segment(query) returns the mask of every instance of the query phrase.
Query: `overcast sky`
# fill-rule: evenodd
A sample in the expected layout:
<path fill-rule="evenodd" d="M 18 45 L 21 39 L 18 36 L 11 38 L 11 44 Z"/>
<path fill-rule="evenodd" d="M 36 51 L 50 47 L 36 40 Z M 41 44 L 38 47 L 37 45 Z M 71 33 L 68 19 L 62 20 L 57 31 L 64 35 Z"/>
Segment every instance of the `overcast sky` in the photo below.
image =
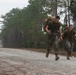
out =
<path fill-rule="evenodd" d="M 22 8 L 27 6 L 28 4 L 28 0 L 0 0 L 0 18 L 2 14 L 3 15 L 4 15 L 14 8 L 18 8 L 17 7 L 22 9 Z M 0 20 L 2 20 L 1 17 Z M 1 23 L 0 25 L 1 27 Z"/>
<path fill-rule="evenodd" d="M 21 8 L 26 7 L 28 4 L 28 0 L 0 0 L 0 15 L 4 14 L 8 12 L 13 8 L 18 8 L 16 7 Z"/>

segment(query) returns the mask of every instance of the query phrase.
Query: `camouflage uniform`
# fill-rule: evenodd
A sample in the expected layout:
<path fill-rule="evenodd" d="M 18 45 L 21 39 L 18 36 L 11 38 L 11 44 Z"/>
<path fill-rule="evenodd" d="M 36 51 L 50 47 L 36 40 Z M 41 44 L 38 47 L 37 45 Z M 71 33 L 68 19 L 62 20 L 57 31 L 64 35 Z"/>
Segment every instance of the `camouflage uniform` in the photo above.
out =
<path fill-rule="evenodd" d="M 67 57 L 68 61 L 70 58 L 69 57 L 71 56 L 71 52 L 72 52 L 74 48 L 74 44 L 75 32 L 74 30 L 69 31 L 68 29 L 66 30 L 65 30 L 63 34 L 64 44 L 65 49 L 67 52 Z"/>
<path fill-rule="evenodd" d="M 48 44 L 47 48 L 47 52 L 46 57 L 48 57 L 48 53 L 50 52 L 51 48 L 49 48 L 53 46 L 54 50 L 54 52 L 57 58 L 60 58 L 58 57 L 59 49 L 58 50 L 59 37 L 60 33 L 58 31 L 61 26 L 61 23 L 59 22 L 55 23 L 57 22 L 52 21 L 48 23 L 48 27 L 50 27 L 47 29 L 51 30 L 51 34 L 48 34 L 48 40 L 47 44 L 48 42 L 47 46 Z"/>

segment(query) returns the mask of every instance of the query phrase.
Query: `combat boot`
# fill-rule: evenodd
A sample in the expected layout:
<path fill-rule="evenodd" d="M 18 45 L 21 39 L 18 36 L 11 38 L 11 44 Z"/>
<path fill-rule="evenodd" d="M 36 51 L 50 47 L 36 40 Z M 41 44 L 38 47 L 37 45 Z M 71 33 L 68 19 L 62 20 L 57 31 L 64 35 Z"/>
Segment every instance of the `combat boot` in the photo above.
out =
<path fill-rule="evenodd" d="M 68 58 L 67 56 L 67 60 L 70 60 L 69 56 Z"/>
<path fill-rule="evenodd" d="M 48 58 L 50 51 L 47 51 L 46 56 Z"/>
<path fill-rule="evenodd" d="M 57 54 L 55 58 L 56 61 L 59 60 L 59 56 Z"/>

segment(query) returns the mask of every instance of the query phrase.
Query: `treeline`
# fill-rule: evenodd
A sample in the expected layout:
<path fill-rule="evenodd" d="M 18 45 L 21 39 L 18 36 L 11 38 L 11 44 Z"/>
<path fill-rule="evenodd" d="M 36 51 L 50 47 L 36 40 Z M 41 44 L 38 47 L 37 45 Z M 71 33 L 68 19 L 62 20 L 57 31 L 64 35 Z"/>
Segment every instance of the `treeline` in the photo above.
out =
<path fill-rule="evenodd" d="M 1 34 L 2 38 L 3 47 L 16 47 L 14 48 L 23 47 L 28 47 L 26 48 L 32 47 L 36 48 L 45 47 L 46 35 L 44 35 L 44 33 L 42 31 L 43 20 L 47 17 L 47 14 L 44 8 L 45 6 L 46 8 L 48 3 L 49 5 L 49 1 L 46 5 L 45 3 L 46 3 L 45 1 L 47 0 L 29 0 L 29 4 L 28 6 L 23 8 L 24 9 L 15 8 L 13 9 L 5 15 L 2 16 L 3 20 L 4 19 L 3 23 L 2 30 Z"/>
<path fill-rule="evenodd" d="M 28 6 L 23 8 L 24 9 L 15 8 L 10 11 L 4 15 L 2 15 L 3 20 L 4 18 L 3 23 L 1 35 L 2 39 L 3 47 L 7 47 L 20 48 L 26 48 L 24 47 L 29 48 L 46 48 L 47 38 L 46 34 L 44 34 L 44 31 L 43 33 L 42 28 L 44 24 L 44 18 L 45 20 L 48 16 L 50 14 L 54 15 L 55 7 L 54 9 L 55 4 L 56 3 L 50 0 L 29 0 L 29 4 Z"/>

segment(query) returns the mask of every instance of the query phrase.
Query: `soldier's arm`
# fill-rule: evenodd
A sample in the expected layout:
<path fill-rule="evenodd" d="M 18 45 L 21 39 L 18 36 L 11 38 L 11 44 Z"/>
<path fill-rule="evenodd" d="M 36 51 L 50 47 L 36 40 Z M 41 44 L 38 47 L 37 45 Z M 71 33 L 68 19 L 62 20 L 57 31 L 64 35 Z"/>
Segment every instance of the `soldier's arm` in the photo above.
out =
<path fill-rule="evenodd" d="M 59 28 L 60 38 L 58 39 L 63 40 L 63 39 L 62 35 L 63 37 L 62 29 L 62 24 L 60 23 L 59 22 L 60 26 Z"/>
<path fill-rule="evenodd" d="M 59 30 L 60 35 L 62 36 L 63 32 L 62 34 L 62 24 L 59 22 L 60 25 Z"/>
<path fill-rule="evenodd" d="M 51 32 L 48 28 L 49 26 L 47 24 L 46 28 L 46 32 L 50 34 Z"/>
<path fill-rule="evenodd" d="M 74 38 L 76 41 L 76 32 L 74 30 Z"/>

